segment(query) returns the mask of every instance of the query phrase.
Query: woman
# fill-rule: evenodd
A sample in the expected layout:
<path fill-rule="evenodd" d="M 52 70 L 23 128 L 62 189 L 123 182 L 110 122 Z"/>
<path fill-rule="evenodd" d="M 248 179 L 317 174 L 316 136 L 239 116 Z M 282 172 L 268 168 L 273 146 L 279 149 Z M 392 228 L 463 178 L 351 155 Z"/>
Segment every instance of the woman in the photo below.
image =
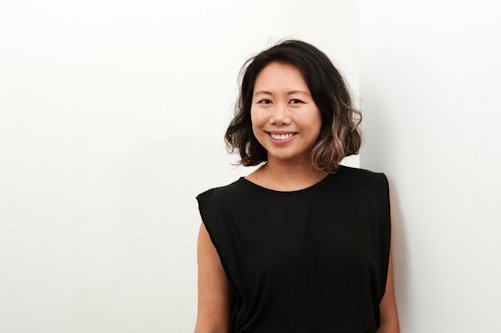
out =
<path fill-rule="evenodd" d="M 390 248 L 390 221 L 388 184 L 385 175 L 338 165 L 344 157 L 358 153 L 361 143 L 359 131 L 360 113 L 353 108 L 350 95 L 343 79 L 326 55 L 311 45 L 300 41 L 288 40 L 262 52 L 247 62 L 235 115 L 224 137 L 231 152 L 238 150 L 243 166 L 262 165 L 259 169 L 229 185 L 204 192 L 197 197 L 202 218 L 198 242 L 199 288 L 198 314 L 195 332 L 265 333 L 272 332 L 376 332 L 395 333 L 399 331 L 393 288 Z"/>

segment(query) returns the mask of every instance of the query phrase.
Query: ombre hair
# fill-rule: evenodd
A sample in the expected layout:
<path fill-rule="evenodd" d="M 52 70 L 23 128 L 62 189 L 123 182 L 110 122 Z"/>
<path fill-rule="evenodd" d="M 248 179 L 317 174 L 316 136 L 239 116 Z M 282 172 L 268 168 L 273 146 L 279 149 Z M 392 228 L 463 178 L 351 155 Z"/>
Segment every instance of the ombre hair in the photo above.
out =
<path fill-rule="evenodd" d="M 267 151 L 258 141 L 253 133 L 250 112 L 255 81 L 259 73 L 269 64 L 275 62 L 294 65 L 301 72 L 315 103 L 321 112 L 322 123 L 319 136 L 310 153 L 311 162 L 315 169 L 333 173 L 337 170 L 341 160 L 347 156 L 358 154 L 362 141 L 359 126 L 362 118 L 361 113 L 352 105 L 352 96 L 342 76 L 325 54 L 310 44 L 296 40 L 285 40 L 253 57 L 246 61 L 241 70 L 242 76 L 238 101 L 235 106 L 235 114 L 225 134 L 225 140 L 227 148 L 230 153 L 238 152 L 241 158 L 238 164 L 246 166 L 253 166 L 267 161 Z"/>

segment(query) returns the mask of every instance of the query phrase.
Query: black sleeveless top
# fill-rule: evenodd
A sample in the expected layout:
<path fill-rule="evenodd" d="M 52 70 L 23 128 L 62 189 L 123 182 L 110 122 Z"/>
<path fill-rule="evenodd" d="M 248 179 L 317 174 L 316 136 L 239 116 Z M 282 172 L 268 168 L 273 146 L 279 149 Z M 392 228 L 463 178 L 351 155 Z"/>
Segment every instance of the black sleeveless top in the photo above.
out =
<path fill-rule="evenodd" d="M 229 329 L 229 333 L 336 333 L 373 333 L 380 327 L 379 305 L 385 291 L 390 247 L 390 215 L 388 182 L 384 174 L 340 166 L 336 174 L 330 174 L 320 182 L 308 188 L 290 192 L 282 192 L 264 188 L 243 178 L 229 185 L 208 190 L 197 197 L 203 222 L 219 255 L 233 294 L 232 310 Z"/>

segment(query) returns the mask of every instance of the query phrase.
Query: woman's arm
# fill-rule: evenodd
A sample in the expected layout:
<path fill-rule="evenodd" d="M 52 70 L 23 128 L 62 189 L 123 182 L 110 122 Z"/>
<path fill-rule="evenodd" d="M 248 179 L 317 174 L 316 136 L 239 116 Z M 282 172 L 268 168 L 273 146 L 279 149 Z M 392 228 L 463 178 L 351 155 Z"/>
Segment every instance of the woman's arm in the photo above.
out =
<path fill-rule="evenodd" d="M 376 333 L 400 333 L 399 326 L 398 318 L 394 293 L 393 272 L 392 263 L 391 246 L 390 251 L 388 271 L 385 293 L 380 304 L 380 317 L 381 321 L 380 326 Z"/>
<path fill-rule="evenodd" d="M 211 240 L 203 221 L 200 228 L 197 248 L 198 266 L 198 310 L 195 333 L 227 333 L 229 328 L 229 322 L 231 306 L 231 292 L 229 284 L 218 254 Z"/>

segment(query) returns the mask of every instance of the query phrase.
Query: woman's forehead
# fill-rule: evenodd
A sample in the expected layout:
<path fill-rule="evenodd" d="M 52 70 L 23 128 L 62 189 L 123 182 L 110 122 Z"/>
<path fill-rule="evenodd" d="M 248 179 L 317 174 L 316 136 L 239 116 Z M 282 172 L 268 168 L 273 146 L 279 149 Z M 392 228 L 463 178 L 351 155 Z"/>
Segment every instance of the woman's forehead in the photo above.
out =
<path fill-rule="evenodd" d="M 296 66 L 286 63 L 273 62 L 266 66 L 257 76 L 254 87 L 255 95 L 259 92 L 271 93 L 276 92 L 288 93 L 288 94 L 296 92 L 310 94 L 309 88 L 305 81 L 301 72 Z"/>

